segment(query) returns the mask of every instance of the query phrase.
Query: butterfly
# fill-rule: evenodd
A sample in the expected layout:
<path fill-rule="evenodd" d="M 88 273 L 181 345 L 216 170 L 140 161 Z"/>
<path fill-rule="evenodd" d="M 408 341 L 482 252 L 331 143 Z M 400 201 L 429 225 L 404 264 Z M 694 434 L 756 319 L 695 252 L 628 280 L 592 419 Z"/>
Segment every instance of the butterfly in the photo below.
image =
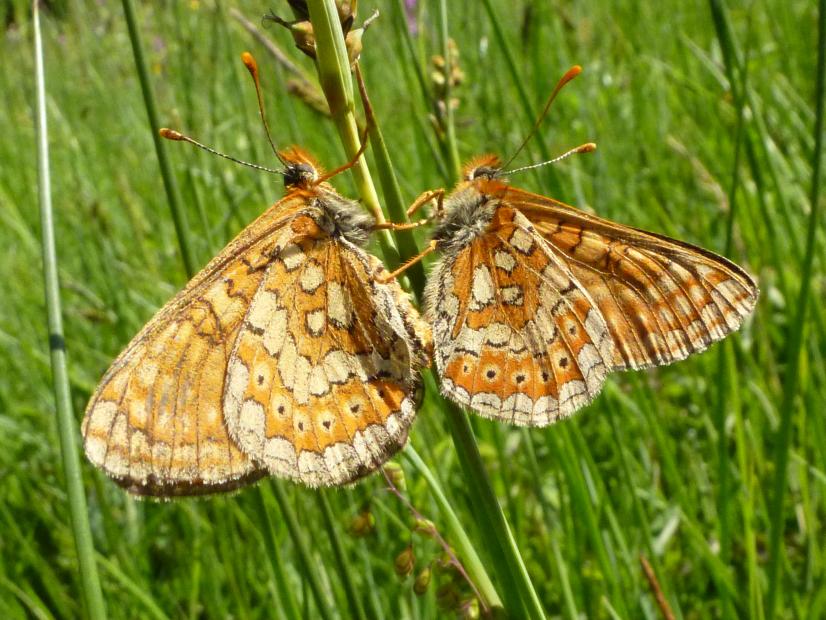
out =
<path fill-rule="evenodd" d="M 375 221 L 356 202 L 342 197 L 325 180 L 353 163 L 325 175 L 312 156 L 295 147 L 278 153 L 287 194 L 251 223 L 146 324 L 109 368 L 89 402 L 82 425 L 85 452 L 91 462 L 132 493 L 155 496 L 197 495 L 233 489 L 272 473 L 313 487 L 346 484 L 374 471 L 405 444 L 421 393 L 420 369 L 429 364 L 430 331 L 396 282 L 380 283 L 373 275 L 382 273 L 382 263 L 363 249 Z M 172 130 L 161 131 L 165 137 L 201 144 Z"/>
<path fill-rule="evenodd" d="M 425 317 L 432 327 L 435 362 L 444 396 L 487 417 L 525 426 L 543 426 L 570 415 L 598 395 L 609 372 L 653 367 L 681 360 L 736 331 L 754 308 L 759 290 L 747 272 L 727 259 L 687 243 L 606 220 L 552 199 L 510 186 L 499 157 L 488 155 L 474 159 L 463 169 L 463 179 L 447 197 L 442 189 L 424 193 L 407 212 L 435 199 L 435 228 L 428 248 L 389 277 L 436 249 L 443 256 L 429 273 L 424 294 Z M 596 146 L 588 143 L 561 156 L 593 150 Z M 576 66 L 558 85 L 548 104 L 564 82 L 580 71 Z"/>

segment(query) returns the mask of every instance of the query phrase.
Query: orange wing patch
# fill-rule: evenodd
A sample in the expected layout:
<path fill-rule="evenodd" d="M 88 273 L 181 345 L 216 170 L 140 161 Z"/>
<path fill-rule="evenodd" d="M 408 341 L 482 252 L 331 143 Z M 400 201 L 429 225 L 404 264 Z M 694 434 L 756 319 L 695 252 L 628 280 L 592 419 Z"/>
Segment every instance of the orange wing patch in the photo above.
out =
<path fill-rule="evenodd" d="M 433 328 L 436 361 L 442 380 L 442 390 L 453 400 L 473 408 L 484 416 L 524 425 L 543 426 L 568 415 L 591 400 L 600 390 L 614 353 L 607 327 L 589 295 L 575 280 L 568 269 L 552 252 L 527 219 L 514 209 L 501 205 L 496 208 L 488 228 L 454 256 L 448 256 L 436 267 L 427 284 L 428 317 Z"/>

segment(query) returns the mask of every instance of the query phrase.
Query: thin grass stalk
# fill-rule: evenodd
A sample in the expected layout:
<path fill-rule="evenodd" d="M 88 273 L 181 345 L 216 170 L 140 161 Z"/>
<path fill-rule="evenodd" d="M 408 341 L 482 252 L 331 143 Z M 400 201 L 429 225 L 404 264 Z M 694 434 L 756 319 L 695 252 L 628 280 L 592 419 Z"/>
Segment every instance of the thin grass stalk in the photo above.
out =
<path fill-rule="evenodd" d="M 63 326 L 51 193 L 51 188 L 44 61 L 38 2 L 34 0 L 33 5 L 34 52 L 35 63 L 38 181 L 42 242 L 42 255 L 51 365 L 60 444 L 73 534 L 86 613 L 94 620 L 106 618 L 106 612 L 99 580 L 76 441 L 77 425 L 72 409 Z"/>
<path fill-rule="evenodd" d="M 459 157 L 452 104 L 452 90 L 451 83 L 453 71 L 452 66 L 452 56 L 449 44 L 449 38 L 447 4 L 447 0 L 439 0 L 439 28 L 440 42 L 444 63 L 445 82 L 444 87 L 444 96 L 445 114 L 447 159 L 454 174 L 458 179 L 461 173 L 461 165 Z"/>
<path fill-rule="evenodd" d="M 332 0 L 308 0 L 307 4 L 316 42 L 317 68 L 320 85 L 327 101 L 337 130 L 348 157 L 354 157 L 361 147 L 361 139 L 355 114 L 355 104 L 352 75 L 350 69 L 350 64 L 336 8 Z M 373 214 L 378 222 L 384 222 L 384 214 L 363 153 L 352 169 L 358 192 L 367 209 Z M 390 236 L 380 235 L 386 239 Z"/>
<path fill-rule="evenodd" d="M 268 498 L 274 495 L 296 549 L 303 572 L 304 581 L 309 587 L 315 601 L 319 616 L 326 620 L 332 620 L 336 617 L 331 602 L 325 594 L 311 553 L 300 524 L 293 511 L 287 496 L 280 481 L 272 480 L 269 484 L 265 483 L 261 485 L 265 503 L 269 503 Z"/>
<path fill-rule="evenodd" d="M 505 562 L 505 566 L 496 566 L 498 574 L 507 573 L 507 581 L 513 584 L 525 608 L 526 618 L 544 618 L 545 615 L 509 525 L 499 504 L 483 461 L 466 412 L 445 400 L 443 410 L 447 416 L 453 439 L 465 476 L 471 484 L 470 488 L 474 505 L 479 511 L 481 534 L 488 548 L 498 548 Z M 511 608 L 509 613 L 516 613 Z"/>
<path fill-rule="evenodd" d="M 132 0 L 122 0 L 123 8 L 134 58 L 151 133 L 167 199 L 175 229 L 180 252 L 188 278 L 192 277 L 196 272 L 197 262 L 194 257 L 186 215 L 183 208 L 179 190 L 169 162 L 163 142 L 158 132 L 160 128 L 154 94 L 149 76 Z"/>
<path fill-rule="evenodd" d="M 535 121 L 537 111 L 526 89 L 523 77 L 494 8 L 490 0 L 483 0 L 482 2 L 494 31 L 495 38 L 504 56 L 513 83 L 519 95 L 519 100 L 526 122 L 526 127 L 531 127 Z M 533 136 L 533 141 L 538 147 L 542 160 L 548 160 L 552 158 L 543 135 L 540 131 Z M 547 179 L 551 180 L 554 186 L 559 186 L 558 177 L 552 166 L 543 169 L 543 173 Z"/>
<path fill-rule="evenodd" d="M 354 562 L 349 562 L 341 542 L 341 535 L 339 530 L 336 526 L 326 491 L 320 490 L 314 494 L 326 529 L 330 536 L 330 541 L 337 566 L 337 573 L 343 584 L 349 608 L 348 617 L 362 620 L 366 618 L 365 613 L 352 578 Z"/>
<path fill-rule="evenodd" d="M 768 579 L 768 591 L 766 607 L 767 618 L 773 618 L 777 609 L 781 575 L 780 565 L 783 552 L 782 534 L 785 522 L 783 515 L 791 437 L 792 418 L 796 405 L 804 344 L 804 334 L 813 275 L 813 270 L 821 205 L 820 201 L 821 165 L 824 134 L 824 100 L 826 96 L 826 0 L 820 0 L 818 8 L 818 53 L 815 100 L 814 150 L 812 154 L 812 180 L 810 196 L 810 209 L 804 259 L 801 271 L 801 283 L 788 341 L 787 365 L 780 411 L 781 419 L 774 451 L 775 472 L 771 502 L 769 507 L 770 525 Z"/>
<path fill-rule="evenodd" d="M 276 536 L 275 527 L 272 517 L 272 512 L 267 504 L 265 486 L 261 485 L 255 494 L 260 512 L 264 517 L 264 537 L 267 547 L 267 555 L 270 561 L 281 606 L 286 618 L 293 620 L 298 620 L 302 617 L 300 613 L 287 575 L 284 569 L 286 565 L 282 558 L 280 547 Z"/>
<path fill-rule="evenodd" d="M 537 499 L 539 503 L 543 518 L 546 522 L 545 537 L 550 545 L 556 565 L 562 593 L 562 598 L 568 617 L 572 620 L 580 618 L 567 569 L 554 531 L 553 510 L 541 487 L 537 491 Z M 521 431 L 529 466 L 531 470 L 531 474 L 536 480 L 540 480 L 543 475 L 538 463 L 531 433 L 528 428 L 522 428 Z"/>
<path fill-rule="evenodd" d="M 136 583 L 123 571 L 119 565 L 102 555 L 98 555 L 97 559 L 101 566 L 117 584 L 130 594 L 145 610 L 140 616 L 157 620 L 168 620 L 169 616 L 162 610 L 154 600 L 151 593 L 142 588 Z M 137 612 L 138 609 L 133 608 L 129 611 Z"/>
<path fill-rule="evenodd" d="M 439 507 L 448 531 L 449 541 L 456 550 L 467 573 L 484 599 L 483 603 L 489 608 L 502 607 L 502 602 L 489 576 L 481 559 L 472 544 L 459 519 L 435 476 L 415 450 L 409 443 L 404 452 L 404 456 L 425 479 L 435 500 Z"/>
<path fill-rule="evenodd" d="M 406 213 L 406 207 L 383 135 L 381 130 L 379 121 L 374 111 L 373 123 L 368 129 L 377 172 L 382 189 L 387 213 L 390 220 L 394 222 L 404 222 L 408 220 Z M 400 261 L 404 261 L 419 252 L 412 230 L 397 231 L 395 236 L 398 246 Z M 425 277 L 423 265 L 420 261 L 408 269 L 406 274 L 415 291 L 420 291 L 424 288 Z M 364 97 L 368 101 L 365 87 Z M 360 72 L 360 66 L 355 69 Z"/>
<path fill-rule="evenodd" d="M 717 438 L 717 474 L 718 482 L 717 505 L 719 528 L 720 559 L 727 564 L 731 561 L 731 515 L 732 501 L 729 448 L 726 430 L 726 421 L 730 413 L 740 417 L 740 395 L 737 377 L 734 343 L 729 339 L 722 343 L 719 352 L 717 389 L 718 393 L 717 406 L 714 415 Z M 742 151 L 745 113 L 745 93 L 748 86 L 748 64 L 751 36 L 751 20 L 749 20 L 749 31 L 745 53 L 745 61 L 742 66 L 739 87 L 734 83 L 730 84 L 734 94 L 737 117 L 734 139 L 735 150 L 733 159 L 731 183 L 727 194 L 728 210 L 724 255 L 730 255 L 733 244 L 734 230 L 737 213 L 737 199 L 740 183 L 740 163 Z M 725 591 L 720 591 L 723 618 L 735 618 L 736 614 L 732 601 Z"/>

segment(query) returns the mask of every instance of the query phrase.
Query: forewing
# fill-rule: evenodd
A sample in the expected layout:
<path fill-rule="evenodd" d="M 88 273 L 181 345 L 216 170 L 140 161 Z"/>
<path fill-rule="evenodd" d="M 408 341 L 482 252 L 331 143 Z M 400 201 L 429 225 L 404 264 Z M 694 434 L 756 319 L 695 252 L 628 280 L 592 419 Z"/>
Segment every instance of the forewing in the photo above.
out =
<path fill-rule="evenodd" d="M 301 216 L 292 225 L 304 229 L 300 238 L 285 248 L 268 269 L 254 297 L 250 311 L 230 358 L 224 404 L 229 429 L 241 449 L 273 473 L 314 487 L 348 483 L 373 471 L 404 445 L 416 410 L 420 381 L 419 369 L 426 363 L 426 329 L 396 283 L 378 285 L 370 275 L 381 268 L 377 260 L 343 239 L 331 239 L 311 216 Z"/>
<path fill-rule="evenodd" d="M 160 496 L 195 495 L 234 489 L 267 473 L 241 452 L 229 436 L 222 414 L 222 395 L 227 362 L 241 325 L 271 257 L 290 237 L 283 224 L 305 201 L 288 197 L 273 206 L 238 236 L 140 331 L 109 368 L 89 403 L 82 425 L 85 450 L 89 460 L 134 494 Z"/>
<path fill-rule="evenodd" d="M 484 416 L 521 425 L 544 426 L 588 403 L 600 390 L 614 353 L 607 327 L 593 301 L 523 215 L 507 207 L 499 205 L 486 232 L 453 255 L 446 255 L 429 277 L 426 297 L 427 317 L 433 329 L 435 357 L 444 393 L 456 402 L 469 406 Z"/>
<path fill-rule="evenodd" d="M 758 295 L 757 285 L 746 272 L 730 261 L 701 248 L 663 236 L 628 227 L 591 215 L 550 199 L 509 188 L 506 199 L 532 222 L 576 278 L 588 290 L 604 317 L 616 346 L 612 369 L 636 369 L 671 363 L 706 348 L 738 328 L 753 309 Z"/>

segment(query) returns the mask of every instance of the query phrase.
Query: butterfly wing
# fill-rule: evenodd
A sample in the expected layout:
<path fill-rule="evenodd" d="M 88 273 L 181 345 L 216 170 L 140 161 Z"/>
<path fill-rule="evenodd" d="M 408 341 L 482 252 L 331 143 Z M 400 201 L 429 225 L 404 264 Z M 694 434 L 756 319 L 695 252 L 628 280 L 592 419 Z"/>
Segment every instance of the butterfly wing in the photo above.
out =
<path fill-rule="evenodd" d="M 109 368 L 89 403 L 82 425 L 85 450 L 89 460 L 134 494 L 159 496 L 194 495 L 233 489 L 267 473 L 242 453 L 228 434 L 222 411 L 223 386 L 228 360 L 254 294 L 260 284 L 271 256 L 287 243 L 292 233 L 283 226 L 292 213 L 307 205 L 304 197 L 288 196 L 271 207 L 243 231 L 140 331 Z"/>
<path fill-rule="evenodd" d="M 253 297 L 249 313 L 237 339 L 229 364 L 224 400 L 227 425 L 240 448 L 274 474 L 315 486 L 345 484 L 373 471 L 404 445 L 415 413 L 421 378 L 418 371 L 426 362 L 427 330 L 396 283 L 378 284 L 370 275 L 381 269 L 379 261 L 343 238 L 331 239 L 311 215 L 301 215 L 292 222 L 297 235 L 268 268 Z"/>
<path fill-rule="evenodd" d="M 519 210 L 533 223 L 574 276 L 588 291 L 601 311 L 615 344 L 615 355 L 611 370 L 644 368 L 674 362 L 704 349 L 737 329 L 754 308 L 758 294 L 756 283 L 744 270 L 726 259 L 701 248 L 663 236 L 614 223 L 545 197 L 509 188 L 505 200 Z"/>
<path fill-rule="evenodd" d="M 485 232 L 454 253 L 446 255 L 429 276 L 425 297 L 427 316 L 433 330 L 435 358 L 445 395 L 463 405 L 467 405 L 484 416 L 521 425 L 544 426 L 583 407 L 599 392 L 615 352 L 606 324 L 587 291 L 575 279 L 568 268 L 522 214 L 500 202 Z"/>

